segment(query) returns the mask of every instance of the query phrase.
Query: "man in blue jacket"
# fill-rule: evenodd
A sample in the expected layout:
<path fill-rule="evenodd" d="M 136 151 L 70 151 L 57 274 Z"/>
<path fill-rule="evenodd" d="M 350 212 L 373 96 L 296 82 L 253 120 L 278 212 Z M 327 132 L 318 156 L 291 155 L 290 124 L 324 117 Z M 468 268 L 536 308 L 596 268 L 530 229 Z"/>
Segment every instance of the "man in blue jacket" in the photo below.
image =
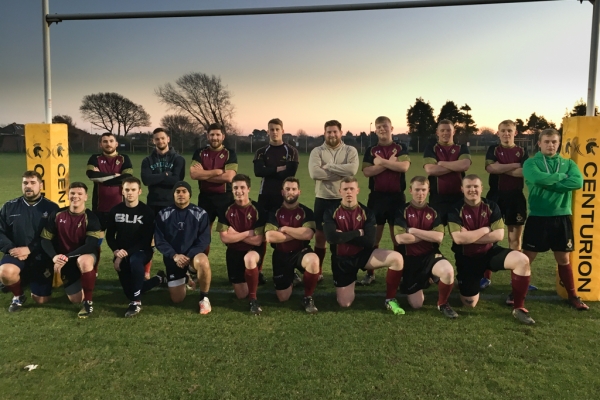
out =
<path fill-rule="evenodd" d="M 209 218 L 206 211 L 195 205 L 190 203 L 192 192 L 191 186 L 186 181 L 179 181 L 173 187 L 174 205 L 167 207 L 159 212 L 156 220 L 155 235 L 155 246 L 162 253 L 167 275 L 168 287 L 171 299 L 175 303 L 179 303 L 185 300 L 187 275 L 188 271 L 192 274 L 197 274 L 200 291 L 199 314 L 208 314 L 211 310 L 211 305 L 207 296 L 211 280 L 211 271 L 208 257 L 203 253 L 209 244 L 211 239 Z"/>

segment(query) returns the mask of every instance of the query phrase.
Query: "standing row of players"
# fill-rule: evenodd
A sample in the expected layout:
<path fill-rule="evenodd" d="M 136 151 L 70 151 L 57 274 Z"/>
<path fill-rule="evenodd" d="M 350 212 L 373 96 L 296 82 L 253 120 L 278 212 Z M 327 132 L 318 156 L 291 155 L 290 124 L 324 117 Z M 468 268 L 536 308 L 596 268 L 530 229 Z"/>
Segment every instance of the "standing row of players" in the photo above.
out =
<path fill-rule="evenodd" d="M 398 253 L 386 251 L 378 257 L 360 251 L 377 248 L 386 221 L 399 232 L 391 235 L 396 245 L 402 245 L 405 258 L 416 255 L 407 250 L 420 241 L 431 242 L 407 231 L 421 228 L 406 225 L 407 232 L 402 232 L 402 225 L 393 223 L 398 205 L 404 203 L 405 173 L 410 164 L 406 149 L 391 140 L 392 127 L 389 118 L 381 117 L 375 121 L 379 144 L 368 149 L 363 161 L 363 172 L 370 180 L 369 208 L 359 205 L 365 214 L 345 216 L 343 212 L 356 206 L 356 193 L 344 207 L 343 182 L 358 194 L 358 185 L 352 177 L 358 170 L 358 155 L 355 148 L 342 144 L 340 122 L 328 121 L 325 125 L 325 143 L 311 152 L 308 171 L 316 182 L 315 225 L 292 226 L 293 221 L 279 228 L 278 218 L 286 219 L 282 210 L 297 209 L 297 196 L 289 208 L 287 192 L 299 189 L 299 182 L 289 182 L 296 189 L 286 188 L 279 194 L 283 180 L 295 174 L 298 164 L 298 154 L 295 148 L 282 142 L 283 124 L 278 119 L 269 121 L 270 144 L 258 151 L 254 161 L 256 175 L 262 177 L 258 204 L 249 200 L 250 179 L 246 177 L 233 183 L 244 181 L 246 185 L 232 185 L 237 169 L 236 154 L 223 146 L 224 132 L 217 124 L 209 127 L 207 147 L 196 152 L 190 170 L 191 178 L 199 180 L 200 193 L 195 211 L 197 221 L 208 220 L 207 240 L 193 248 L 200 253 L 174 253 L 173 244 L 179 245 L 186 234 L 170 242 L 161 239 L 159 225 L 166 222 L 175 225 L 175 231 L 188 231 L 187 235 L 201 231 L 182 228 L 186 222 L 177 220 L 174 207 L 163 209 L 183 194 L 189 198 L 183 210 L 188 207 L 192 189 L 184 182 L 174 189 L 173 182 L 183 178 L 186 161 L 169 147 L 169 136 L 160 128 L 152 134 L 156 150 L 142 162 L 142 179 L 149 187 L 148 202 L 154 213 L 158 212 L 156 242 L 164 257 L 172 300 L 181 301 L 185 295 L 185 268 L 199 273 L 201 289 L 200 312 L 210 312 L 210 304 L 206 297 L 210 280 L 209 253 L 210 228 L 217 214 L 221 213 L 217 229 L 228 248 L 227 255 L 228 274 L 239 298 L 249 296 L 251 312 L 259 314 L 261 310 L 256 299 L 256 286 L 266 246 L 261 233 L 260 218 L 270 211 L 273 218 L 267 226 L 266 240 L 274 244 L 273 264 L 276 289 L 280 300 L 289 298 L 294 265 L 305 271 L 305 307 L 308 312 L 317 312 L 312 299 L 313 285 L 320 278 L 326 240 L 332 244 L 332 267 L 340 305 L 349 305 L 354 299 L 355 267 L 371 271 L 377 267 L 388 266 L 388 301 L 393 283 L 402 279 L 403 259 Z M 560 138 L 556 130 L 540 135 L 541 160 L 531 163 L 535 175 L 531 182 L 541 188 L 534 216 L 539 217 L 553 229 L 543 231 L 555 240 L 551 243 L 534 233 L 526 244 L 526 257 L 520 257 L 521 265 L 494 244 L 502 239 L 504 230 L 492 225 L 491 216 L 496 215 L 493 202 L 478 216 L 463 212 L 461 203 L 468 204 L 469 195 L 481 197 L 481 181 L 475 177 L 463 181 L 462 177 L 470 165 L 469 147 L 453 144 L 454 129 L 450 121 L 441 121 L 437 130 L 438 142 L 425 151 L 425 171 L 430 175 L 426 187 L 431 189 L 430 203 L 435 213 L 427 216 L 445 223 L 451 210 L 459 212 L 455 222 L 450 219 L 450 229 L 457 251 L 457 270 L 463 303 L 473 305 L 485 278 L 473 285 L 472 268 L 460 266 L 471 264 L 460 258 L 486 254 L 489 270 L 512 269 L 514 314 L 523 322 L 533 323 L 522 305 L 520 282 L 530 280 L 515 278 L 529 275 L 529 262 L 524 259 L 532 260 L 539 251 L 554 250 L 563 282 L 569 291 L 571 304 L 580 309 L 588 309 L 575 295 L 572 274 L 566 255 L 572 246 L 569 215 L 570 193 L 581 179 L 575 164 L 556 155 Z M 523 193 L 522 166 L 527 157 L 525 150 L 514 144 L 515 124 L 505 120 L 499 127 L 500 145 L 491 147 L 486 158 L 490 177 L 491 195 L 496 194 L 508 225 L 511 248 L 518 246 L 526 209 Z M 95 181 L 94 208 L 105 228 L 119 219 L 115 213 L 107 214 L 110 205 L 106 198 L 120 204 L 122 179 L 131 174 L 131 164 L 126 156 L 116 154 L 116 141 L 112 135 L 106 133 L 101 139 L 103 154 L 90 157 L 88 176 Z M 429 280 L 429 274 L 441 279 L 439 308 L 448 316 L 456 316 L 441 294 L 450 293 L 453 273 L 435 247 L 434 259 L 420 260 L 413 269 Z M 420 285 L 406 285 L 412 281 L 405 276 L 402 281 L 412 306 L 422 304 L 422 291 L 409 292 Z M 348 218 L 356 218 L 360 225 L 370 221 L 368 208 L 375 211 L 373 232 L 351 225 L 337 226 Z M 563 192 L 561 207 L 548 207 L 547 199 L 558 201 L 547 181 L 554 179 Z M 123 260 L 132 258 L 124 249 L 114 249 L 115 269 Z M 88 300 L 83 287 L 85 302 L 79 315 L 91 313 L 91 293 Z M 139 300 L 132 300 L 128 314 L 135 315 L 139 310 Z M 393 312 L 403 312 L 395 300 L 386 302 Z M 14 286 L 4 275 L 8 262 L 2 262 L 2 278 L 9 287 Z M 22 296 L 15 294 L 11 308 L 19 309 Z M 315 230 L 315 253 L 307 246 Z M 375 277 L 367 274 L 362 283 L 369 284 Z M 86 268 L 78 268 L 82 274 L 81 286 L 91 286 L 83 283 Z M 331 214 L 330 229 L 322 221 Z M 557 225 L 565 232 L 556 240 Z M 556 173 L 548 169 L 549 163 L 557 167 Z M 153 283 L 159 284 L 164 278 L 158 275 Z M 50 231 L 43 231 L 47 239 L 52 239 Z M 311 210 L 301 207 L 304 217 Z M 120 222 L 137 223 L 133 215 L 130 220 Z M 480 204 L 474 198 L 470 206 Z M 516 198 L 509 191 L 521 193 Z M 283 268 L 292 265 L 291 273 Z M 136 236 L 125 235 L 126 241 Z M 124 283 L 127 293 L 132 289 Z"/>

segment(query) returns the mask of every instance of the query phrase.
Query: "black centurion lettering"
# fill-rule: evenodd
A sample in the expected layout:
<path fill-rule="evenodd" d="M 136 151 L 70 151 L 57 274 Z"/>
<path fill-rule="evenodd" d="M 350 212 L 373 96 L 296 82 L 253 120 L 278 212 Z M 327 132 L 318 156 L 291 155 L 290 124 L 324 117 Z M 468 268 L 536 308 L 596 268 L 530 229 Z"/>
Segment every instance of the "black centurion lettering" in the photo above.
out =
<path fill-rule="evenodd" d="M 584 215 L 583 210 L 580 210 L 580 218 L 587 220 L 587 224 L 581 226 L 579 232 L 580 236 L 579 241 L 579 253 L 577 270 L 579 275 L 578 279 L 578 292 L 592 292 L 588 285 L 593 287 L 591 275 L 593 270 L 592 257 L 592 253 L 594 245 L 595 215 L 595 206 L 596 176 L 598 172 L 598 168 L 595 162 L 587 162 L 583 168 L 583 174 L 585 178 L 583 182 L 582 192 L 582 198 L 583 202 L 581 208 L 586 210 Z"/>

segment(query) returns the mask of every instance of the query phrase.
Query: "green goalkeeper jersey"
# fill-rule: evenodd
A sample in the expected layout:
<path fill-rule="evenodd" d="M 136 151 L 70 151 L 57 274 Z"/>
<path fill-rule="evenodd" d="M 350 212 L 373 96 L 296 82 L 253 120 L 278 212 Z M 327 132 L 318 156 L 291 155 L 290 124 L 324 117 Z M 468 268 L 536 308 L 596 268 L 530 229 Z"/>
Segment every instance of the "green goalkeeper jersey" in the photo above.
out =
<path fill-rule="evenodd" d="M 564 158 L 557 154 L 553 156 L 544 156 L 541 152 L 537 152 L 534 157 L 527 159 L 523 166 L 523 173 L 526 185 L 529 192 L 528 202 L 529 208 L 529 215 L 534 216 L 560 216 L 572 214 L 572 191 L 581 188 L 583 184 L 583 179 L 580 171 L 576 163 L 572 160 Z"/>

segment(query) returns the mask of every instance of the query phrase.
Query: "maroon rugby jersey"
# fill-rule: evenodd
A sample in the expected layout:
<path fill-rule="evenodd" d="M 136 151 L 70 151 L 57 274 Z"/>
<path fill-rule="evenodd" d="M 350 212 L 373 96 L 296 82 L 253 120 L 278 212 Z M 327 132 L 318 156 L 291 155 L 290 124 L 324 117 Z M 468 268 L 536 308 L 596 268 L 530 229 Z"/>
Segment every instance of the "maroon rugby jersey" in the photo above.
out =
<path fill-rule="evenodd" d="M 345 232 L 355 231 L 361 229 L 366 232 L 367 224 L 375 225 L 375 221 L 374 214 L 361 204 L 359 204 L 351 209 L 340 205 L 335 208 L 326 211 L 324 215 L 324 224 L 333 222 L 337 230 Z M 349 242 L 346 243 L 340 243 L 336 245 L 336 255 L 342 257 L 354 256 L 365 248 Z"/>
<path fill-rule="evenodd" d="M 436 143 L 426 146 L 424 153 L 424 164 L 436 164 L 440 161 L 456 161 L 464 159 L 471 159 L 468 146 L 455 144 L 447 145 Z M 430 188 L 430 199 L 438 195 L 457 194 L 461 194 L 462 177 L 464 176 L 464 172 L 450 172 L 446 174 L 438 176 L 429 176 Z"/>
<path fill-rule="evenodd" d="M 42 232 L 41 237 L 52 241 L 57 252 L 66 255 L 84 245 L 88 236 L 98 238 L 102 238 L 102 232 L 99 220 L 94 213 L 87 209 L 82 213 L 78 214 L 74 214 L 70 212 L 68 207 L 64 207 L 53 213 L 49 217 L 46 225 Z"/>
<path fill-rule="evenodd" d="M 486 166 L 497 162 L 501 164 L 507 164 L 518 163 L 522 166 L 524 162 L 528 159 L 528 153 L 526 149 L 520 146 L 515 145 L 511 147 L 498 144 L 489 147 L 486 156 Z M 490 192 L 495 193 L 495 192 L 504 191 L 523 190 L 524 186 L 524 178 L 520 177 L 515 177 L 505 174 L 490 174 L 489 179 Z"/>
<path fill-rule="evenodd" d="M 206 170 L 222 169 L 226 171 L 232 170 L 237 172 L 238 166 L 237 156 L 235 151 L 228 149 L 223 146 L 216 150 L 209 146 L 202 149 L 197 149 L 193 155 L 191 167 L 197 164 L 201 164 L 203 169 Z M 206 180 L 202 180 L 198 182 L 200 192 L 204 194 L 223 193 L 231 192 L 232 190 L 231 183 L 213 183 Z"/>
<path fill-rule="evenodd" d="M 114 175 L 116 173 L 129 175 L 133 173 L 133 169 L 129 156 L 116 153 L 112 157 L 104 154 L 95 154 L 90 157 L 87 166 L 87 175 L 91 178 L 96 177 L 94 173 L 94 168 L 98 168 L 99 172 L 98 177 Z M 101 182 L 94 182 L 94 186 L 92 200 L 92 210 L 100 212 L 108 212 L 116 205 L 122 202 L 122 198 L 121 181 L 126 177 L 121 176 Z"/>
<path fill-rule="evenodd" d="M 396 214 L 394 224 L 394 235 L 407 233 L 409 228 L 414 228 L 426 231 L 434 231 L 443 232 L 444 227 L 439 216 L 435 210 L 427 204 L 420 208 L 408 202 L 403 209 L 399 209 Z M 405 254 L 411 256 L 418 256 L 427 254 L 438 251 L 439 247 L 438 243 L 427 242 L 422 240 L 416 243 L 404 245 L 405 249 Z"/>
<path fill-rule="evenodd" d="M 258 203 L 251 201 L 245 206 L 239 206 L 234 202 L 223 210 L 218 217 L 218 222 L 216 230 L 219 232 L 226 232 L 230 226 L 239 233 L 247 231 L 253 230 L 256 235 L 263 235 L 266 217 L 264 212 L 259 209 Z M 227 244 L 228 248 L 241 251 L 248 251 L 254 249 L 253 245 L 241 241 L 239 242 Z"/>
<path fill-rule="evenodd" d="M 387 169 L 385 171 L 369 178 L 369 188 L 371 191 L 388 193 L 402 193 L 406 188 L 406 183 L 405 174 Z M 397 161 L 410 161 L 407 148 L 400 144 L 392 143 L 386 146 L 380 145 L 369 147 L 365 153 L 363 160 L 362 168 L 374 165 L 374 160 L 377 155 L 387 160 L 392 156 L 397 157 Z"/>
<path fill-rule="evenodd" d="M 448 214 L 448 224 L 450 232 L 460 232 L 463 227 L 470 231 L 476 230 L 485 227 L 489 227 L 491 231 L 504 228 L 504 224 L 501 212 L 498 206 L 492 201 L 482 198 L 480 204 L 474 207 L 468 205 L 464 203 L 456 208 L 451 209 Z M 491 243 L 485 244 L 478 244 L 458 245 L 454 242 L 451 249 L 457 254 L 468 256 L 475 256 L 484 254 L 495 245 Z"/>
<path fill-rule="evenodd" d="M 305 227 L 310 228 L 314 231 L 316 228 L 313 211 L 300 203 L 297 207 L 290 209 L 283 206 L 279 208 L 276 212 L 270 214 L 264 231 L 276 231 L 281 227 L 286 226 L 294 228 Z M 271 246 L 278 251 L 283 252 L 296 252 L 308 246 L 310 241 L 303 241 L 294 239 L 283 243 L 275 243 Z"/>

